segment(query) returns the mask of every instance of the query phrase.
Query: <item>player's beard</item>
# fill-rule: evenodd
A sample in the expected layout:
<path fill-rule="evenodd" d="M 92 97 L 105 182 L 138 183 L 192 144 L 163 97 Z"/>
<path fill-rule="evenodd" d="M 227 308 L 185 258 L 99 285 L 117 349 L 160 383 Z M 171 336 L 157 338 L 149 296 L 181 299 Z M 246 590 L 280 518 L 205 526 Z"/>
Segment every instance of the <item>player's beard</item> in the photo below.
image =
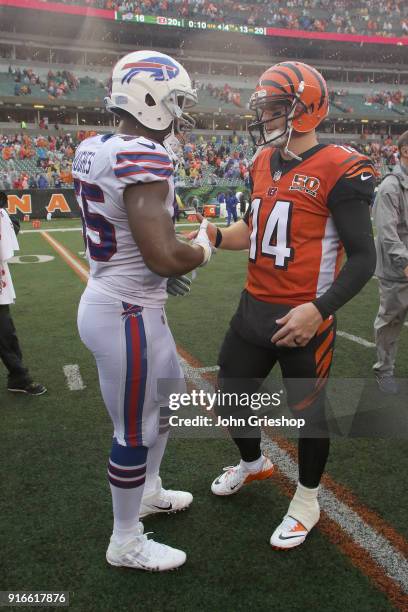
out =
<path fill-rule="evenodd" d="M 269 132 L 265 130 L 265 138 L 268 142 L 268 145 L 273 147 L 280 148 L 284 148 L 287 143 L 289 130 L 287 129 L 283 134 L 280 128 Z"/>

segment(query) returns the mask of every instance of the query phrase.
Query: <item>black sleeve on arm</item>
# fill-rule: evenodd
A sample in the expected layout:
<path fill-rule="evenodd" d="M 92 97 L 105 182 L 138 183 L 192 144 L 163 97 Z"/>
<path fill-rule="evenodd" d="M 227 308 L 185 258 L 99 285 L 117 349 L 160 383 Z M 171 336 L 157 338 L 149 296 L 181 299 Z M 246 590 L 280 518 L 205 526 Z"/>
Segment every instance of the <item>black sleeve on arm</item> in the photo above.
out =
<path fill-rule="evenodd" d="M 324 319 L 336 311 L 351 299 L 358 294 L 374 273 L 376 262 L 376 254 L 369 208 L 373 191 L 374 178 L 363 182 L 360 175 L 351 179 L 340 179 L 329 196 L 328 205 L 340 239 L 344 246 L 347 257 L 347 261 L 336 279 L 328 290 L 313 302 L 318 309 Z"/>

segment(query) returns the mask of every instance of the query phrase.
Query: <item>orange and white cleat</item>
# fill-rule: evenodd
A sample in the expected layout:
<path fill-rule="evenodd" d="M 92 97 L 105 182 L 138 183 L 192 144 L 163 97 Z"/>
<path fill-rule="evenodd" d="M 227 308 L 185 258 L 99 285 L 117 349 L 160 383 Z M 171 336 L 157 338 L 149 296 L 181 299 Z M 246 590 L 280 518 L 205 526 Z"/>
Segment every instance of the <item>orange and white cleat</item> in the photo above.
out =
<path fill-rule="evenodd" d="M 211 490 L 215 495 L 224 496 L 231 495 L 237 493 L 244 485 L 254 481 L 260 481 L 270 478 L 274 472 L 274 466 L 270 460 L 270 459 L 264 456 L 264 462 L 261 470 L 255 473 L 251 473 L 239 464 L 235 466 L 231 466 L 224 468 L 224 472 L 214 480 L 211 486 Z"/>
<path fill-rule="evenodd" d="M 301 545 L 305 540 L 309 532 L 304 526 L 304 525 L 294 518 L 290 516 L 286 515 L 280 525 L 276 528 L 271 537 L 270 541 L 271 547 L 281 550 L 287 550 Z"/>

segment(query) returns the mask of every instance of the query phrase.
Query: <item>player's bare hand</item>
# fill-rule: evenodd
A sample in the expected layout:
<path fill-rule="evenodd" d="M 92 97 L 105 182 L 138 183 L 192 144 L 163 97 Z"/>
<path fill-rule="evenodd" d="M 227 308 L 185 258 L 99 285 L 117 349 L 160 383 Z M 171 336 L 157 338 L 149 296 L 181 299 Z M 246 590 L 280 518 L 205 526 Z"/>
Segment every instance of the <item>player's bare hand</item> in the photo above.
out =
<path fill-rule="evenodd" d="M 281 327 L 270 340 L 278 346 L 287 347 L 302 347 L 306 345 L 315 334 L 323 320 L 320 312 L 312 302 L 303 304 L 292 309 L 283 317 L 276 321 Z"/>
<path fill-rule="evenodd" d="M 215 245 L 216 236 L 217 232 L 217 227 L 213 224 L 209 222 L 208 223 L 207 230 L 207 234 L 210 241 L 213 246 Z M 189 240 L 192 240 L 197 237 L 198 233 L 199 230 L 195 230 L 186 234 L 185 233 L 185 237 Z M 200 213 L 196 213 L 197 220 L 200 224 L 204 219 L 204 218 Z"/>
<path fill-rule="evenodd" d="M 408 266 L 406 266 L 405 270 L 404 268 L 404 273 L 407 278 L 408 278 Z"/>

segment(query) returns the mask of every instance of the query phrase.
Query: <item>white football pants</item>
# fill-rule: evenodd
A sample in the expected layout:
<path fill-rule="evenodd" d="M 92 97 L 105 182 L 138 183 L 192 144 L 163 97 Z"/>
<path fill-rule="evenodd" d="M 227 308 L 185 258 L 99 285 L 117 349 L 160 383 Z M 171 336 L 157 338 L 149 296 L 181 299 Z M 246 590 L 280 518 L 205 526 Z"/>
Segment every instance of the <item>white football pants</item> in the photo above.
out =
<path fill-rule="evenodd" d="M 81 298 L 78 313 L 78 327 L 81 339 L 94 356 L 97 364 L 101 392 L 114 426 L 114 434 L 119 444 L 132 447 L 141 446 L 151 447 L 159 434 L 160 407 L 168 406 L 168 397 L 170 393 L 181 393 L 185 391 L 184 377 L 178 358 L 175 343 L 168 325 L 165 313 L 163 308 L 149 308 L 128 304 L 87 287 Z"/>

